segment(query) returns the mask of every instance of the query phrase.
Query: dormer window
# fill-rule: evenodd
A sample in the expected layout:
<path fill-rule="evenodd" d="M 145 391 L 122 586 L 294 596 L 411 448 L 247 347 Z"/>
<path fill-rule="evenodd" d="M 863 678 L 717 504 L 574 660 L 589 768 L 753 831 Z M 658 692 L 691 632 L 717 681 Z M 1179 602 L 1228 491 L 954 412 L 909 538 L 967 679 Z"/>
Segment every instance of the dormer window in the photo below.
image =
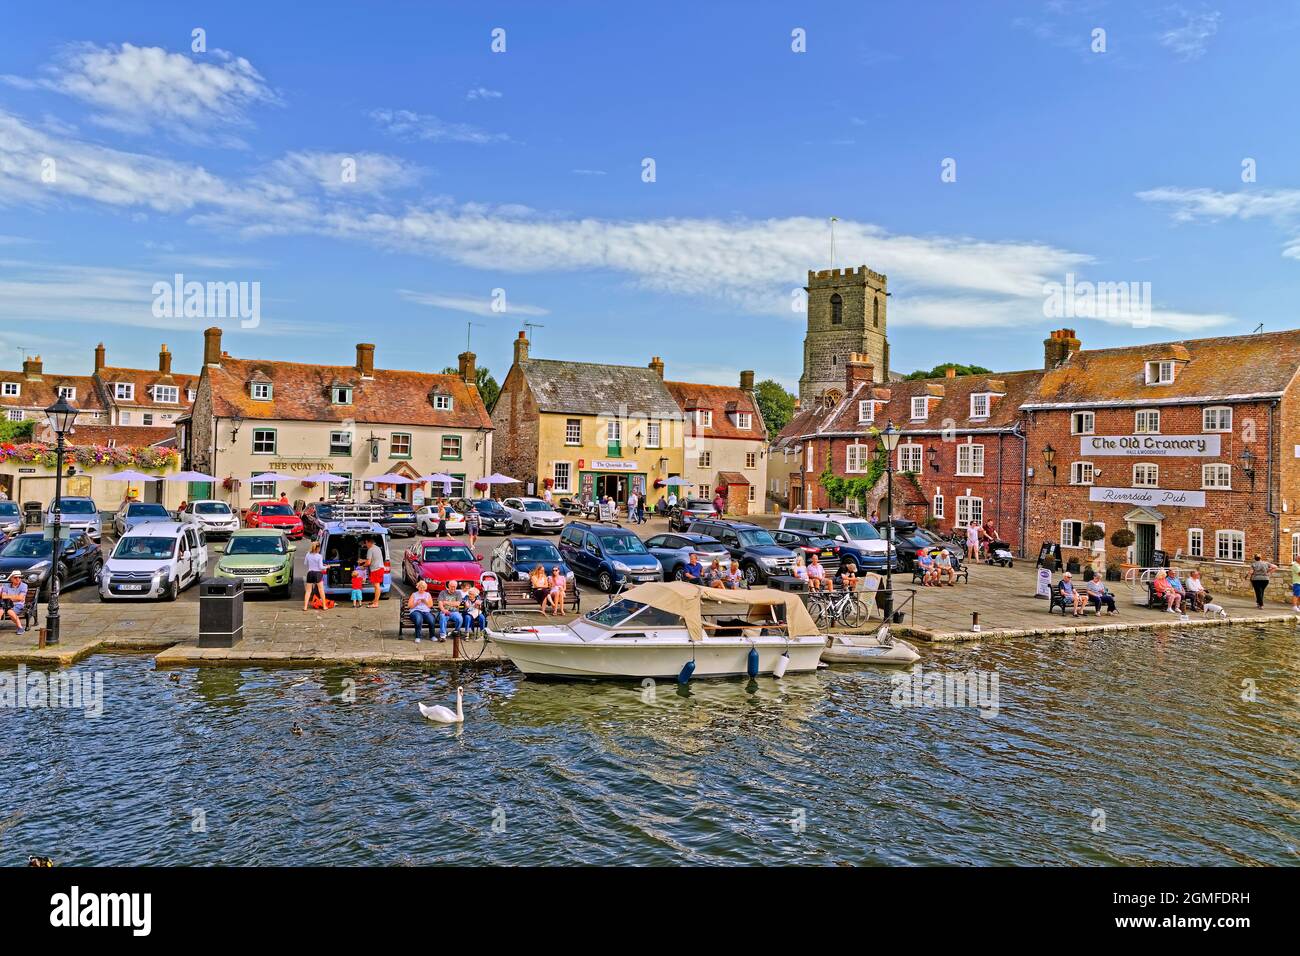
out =
<path fill-rule="evenodd" d="M 187 401 L 191 403 L 195 402 L 196 394 L 196 390 L 191 388 L 192 389 L 187 389 Z"/>
<path fill-rule="evenodd" d="M 331 388 L 331 399 L 333 404 L 340 405 L 349 405 L 353 403 L 353 388 L 349 386 L 336 385 Z"/>
<path fill-rule="evenodd" d="M 752 413 L 742 413 L 735 414 L 735 423 L 737 428 L 741 430 L 749 430 L 752 426 Z"/>
<path fill-rule="evenodd" d="M 451 395 L 447 394 L 435 394 L 433 402 L 434 409 L 440 411 L 450 411 L 453 407 L 453 400 Z"/>
<path fill-rule="evenodd" d="M 869 423 L 874 421 L 874 401 L 870 400 L 861 400 L 858 404 L 858 419 L 859 423 Z"/>
<path fill-rule="evenodd" d="M 928 397 L 922 396 L 917 397 L 913 397 L 911 401 L 911 416 L 912 420 L 925 420 L 928 416 Z"/>
<path fill-rule="evenodd" d="M 179 389 L 175 386 L 165 386 L 159 385 L 153 387 L 152 392 L 154 401 L 160 403 L 174 404 L 178 402 L 179 398 Z"/>
<path fill-rule="evenodd" d="M 707 428 L 712 426 L 712 410 L 701 409 L 695 411 L 695 424 L 699 427 L 703 427 Z"/>
<path fill-rule="evenodd" d="M 1146 382 L 1150 385 L 1172 384 L 1175 376 L 1175 362 L 1170 360 L 1146 362 Z"/>
<path fill-rule="evenodd" d="M 71 386 L 60 386 L 56 388 L 57 397 L 66 399 L 70 401 L 75 401 L 77 392 L 76 388 Z"/>
<path fill-rule="evenodd" d="M 271 401 L 273 392 L 272 383 L 261 381 L 255 381 L 250 384 L 251 397 L 255 400 L 262 401 Z"/>
<path fill-rule="evenodd" d="M 5 397 L 17 397 L 20 393 L 20 383 L 7 381 L 3 383 L 1 394 Z"/>
<path fill-rule="evenodd" d="M 990 401 L 990 395 L 986 393 L 976 393 L 971 395 L 970 400 L 970 418 L 987 418 L 989 415 Z"/>

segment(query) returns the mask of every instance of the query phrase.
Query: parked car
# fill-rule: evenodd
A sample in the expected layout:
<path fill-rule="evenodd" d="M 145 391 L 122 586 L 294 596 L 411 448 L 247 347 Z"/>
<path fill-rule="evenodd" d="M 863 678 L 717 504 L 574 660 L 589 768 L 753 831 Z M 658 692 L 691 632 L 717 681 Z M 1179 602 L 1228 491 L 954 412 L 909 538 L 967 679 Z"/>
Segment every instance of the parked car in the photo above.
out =
<path fill-rule="evenodd" d="M 208 539 L 219 538 L 227 538 L 240 528 L 240 518 L 226 502 L 217 500 L 197 500 L 188 504 L 187 510 L 180 515 L 180 520 L 194 524 L 202 529 Z"/>
<path fill-rule="evenodd" d="M 690 527 L 690 533 L 711 536 L 726 547 L 732 559 L 737 561 L 746 581 L 751 587 L 762 583 L 774 575 L 790 575 L 794 565 L 794 553 L 789 549 L 777 545 L 771 533 L 765 529 L 751 523 L 721 519 L 696 520 Z"/>
<path fill-rule="evenodd" d="M 161 503 L 127 502 L 122 505 L 114 515 L 113 520 L 113 527 L 116 534 L 120 537 L 136 525 L 145 523 L 168 522 L 173 520 L 171 514 Z"/>
<path fill-rule="evenodd" d="M 541 564 L 548 574 L 557 566 L 571 582 L 574 578 L 574 573 L 552 541 L 536 538 L 514 538 L 505 540 L 493 553 L 490 562 L 490 569 L 501 577 L 526 581 L 535 567 Z"/>
<path fill-rule="evenodd" d="M 713 517 L 715 513 L 713 505 L 710 501 L 695 499 L 680 500 L 669 512 L 668 526 L 671 531 L 686 531 L 694 521 Z"/>
<path fill-rule="evenodd" d="M 100 600 L 131 598 L 158 598 L 172 602 L 186 586 L 199 580 L 207 570 L 208 550 L 202 531 L 192 524 L 176 522 L 140 524 L 120 538 L 101 570 L 99 581 Z"/>
<path fill-rule="evenodd" d="M 291 594 L 294 577 L 294 554 L 296 547 L 288 542 L 282 533 L 274 529 L 244 529 L 231 534 L 224 553 L 217 562 L 212 577 L 241 580 L 246 592 L 266 591 L 274 596 L 287 597 Z"/>
<path fill-rule="evenodd" d="M 502 505 L 510 517 L 514 529 L 530 536 L 534 531 L 547 532 L 560 532 L 564 526 L 564 518 L 545 501 L 535 497 L 513 497 L 504 499 Z"/>
<path fill-rule="evenodd" d="M 25 520 L 24 515 L 17 502 L 6 500 L 0 500 L 0 533 L 10 538 L 22 532 L 25 527 Z"/>
<path fill-rule="evenodd" d="M 65 497 L 61 497 L 60 516 L 60 527 L 87 533 L 96 542 L 100 542 L 102 535 L 102 522 L 99 510 L 93 499 L 86 497 Z M 53 502 L 44 513 L 44 523 L 47 527 L 53 524 Z"/>
<path fill-rule="evenodd" d="M 415 514 L 416 528 L 417 533 L 429 535 L 438 534 L 438 506 L 434 505 L 422 506 Z M 449 507 L 446 514 L 443 533 L 450 534 L 459 534 L 465 531 L 465 515 L 453 507 Z"/>
<path fill-rule="evenodd" d="M 390 532 L 394 536 L 408 537 L 417 534 L 416 512 L 413 506 L 408 502 L 397 500 L 395 501 L 378 501 L 383 510 L 379 520 Z"/>
<path fill-rule="evenodd" d="M 402 567 L 403 581 L 412 586 L 419 580 L 426 580 L 430 591 L 442 591 L 450 580 L 463 585 L 479 585 L 482 576 L 481 555 L 473 553 L 464 543 L 449 539 L 422 539 L 411 545 L 403 555 Z"/>
<path fill-rule="evenodd" d="M 965 555 L 963 547 L 951 541 L 945 540 L 922 528 L 914 521 L 897 519 L 887 522 L 881 521 L 876 527 L 882 535 L 892 538 L 900 569 L 906 572 L 911 571 L 919 553 L 923 550 L 933 554 L 940 550 L 948 551 L 955 567 L 960 568 Z"/>
<path fill-rule="evenodd" d="M 316 538 L 320 545 L 320 553 L 325 556 L 326 566 L 324 585 L 326 595 L 333 599 L 350 597 L 352 569 L 364 558 L 363 543 L 368 538 L 379 547 L 384 559 L 385 574 L 380 586 L 380 599 L 387 599 L 392 585 L 391 563 L 392 554 L 388 529 L 376 522 L 354 519 L 325 522 Z M 367 579 L 363 589 L 363 597 L 374 598 L 374 588 Z"/>
<path fill-rule="evenodd" d="M 463 514 L 467 514 L 471 508 L 479 513 L 480 529 L 482 533 L 495 532 L 507 533 L 511 527 L 511 518 L 499 501 L 489 498 L 459 499 L 452 502 L 453 506 Z"/>
<path fill-rule="evenodd" d="M 559 552 L 578 578 L 594 581 L 601 590 L 612 594 L 620 584 L 638 584 L 662 580 L 662 567 L 636 534 L 628 529 L 576 520 L 563 529 L 560 539 Z"/>
<path fill-rule="evenodd" d="M 304 535 L 304 524 L 300 516 L 295 514 L 290 504 L 278 502 L 255 502 L 244 512 L 243 523 L 246 528 L 272 528 L 280 531 L 292 539 L 301 539 Z"/>
<path fill-rule="evenodd" d="M 841 567 L 840 546 L 829 539 L 808 531 L 786 530 L 773 531 L 773 538 L 778 545 L 788 548 L 797 554 L 802 553 L 806 565 L 813 554 L 817 554 L 819 562 L 831 575 Z"/>
<path fill-rule="evenodd" d="M 692 554 L 699 554 L 703 563 L 707 564 L 715 557 L 722 561 L 730 562 L 730 551 L 716 539 L 703 534 L 682 533 L 662 534 L 653 536 L 646 541 L 646 548 L 660 561 L 665 580 L 683 580 L 683 569 L 689 562 Z"/>
<path fill-rule="evenodd" d="M 847 512 L 798 512 L 782 514 L 779 530 L 807 531 L 832 540 L 840 547 L 841 565 L 846 571 L 852 569 L 853 573 L 860 574 L 865 571 L 884 572 L 887 563 L 892 562 L 891 570 L 898 570 L 897 556 L 874 526 L 864 519 Z"/>
<path fill-rule="evenodd" d="M 43 532 L 37 531 L 17 535 L 0 550 L 0 581 L 7 581 L 9 575 L 16 570 L 21 572 L 30 592 L 48 598 L 53 552 L 52 539 Z M 61 589 L 71 584 L 83 581 L 92 582 L 96 580 L 103 562 L 99 546 L 83 531 L 70 531 L 65 533 L 61 531 L 61 538 L 58 575 Z"/>
<path fill-rule="evenodd" d="M 304 527 L 304 536 L 312 539 L 316 538 L 323 529 L 325 524 L 335 519 L 334 513 L 335 509 L 331 503 L 318 502 L 307 505 L 300 510 L 299 515 Z"/>

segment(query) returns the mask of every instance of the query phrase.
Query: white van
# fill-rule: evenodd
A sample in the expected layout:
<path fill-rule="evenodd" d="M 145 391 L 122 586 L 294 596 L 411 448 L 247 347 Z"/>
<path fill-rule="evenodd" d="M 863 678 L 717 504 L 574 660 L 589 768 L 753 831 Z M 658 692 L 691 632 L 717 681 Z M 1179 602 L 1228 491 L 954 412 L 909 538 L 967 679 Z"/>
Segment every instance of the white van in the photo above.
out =
<path fill-rule="evenodd" d="M 895 549 L 887 544 L 876 528 L 865 519 L 846 512 L 815 511 L 783 512 L 780 522 L 780 530 L 808 532 L 834 541 L 840 550 L 842 568 L 852 567 L 856 574 L 864 571 L 883 572 L 888 561 L 893 571 L 898 569 Z"/>
<path fill-rule="evenodd" d="M 203 531 L 192 523 L 161 522 L 135 525 L 122 536 L 105 562 L 98 581 L 101 600 L 140 598 L 174 600 L 184 588 L 200 579 L 207 569 L 208 549 Z"/>

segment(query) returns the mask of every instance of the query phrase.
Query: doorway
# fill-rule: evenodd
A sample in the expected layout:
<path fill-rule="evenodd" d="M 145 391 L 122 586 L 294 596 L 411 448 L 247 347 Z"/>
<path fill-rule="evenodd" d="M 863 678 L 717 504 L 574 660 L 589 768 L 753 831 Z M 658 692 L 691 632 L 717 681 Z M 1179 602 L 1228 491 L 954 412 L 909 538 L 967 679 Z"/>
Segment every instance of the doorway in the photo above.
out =
<path fill-rule="evenodd" d="M 1152 567 L 1156 541 L 1156 529 L 1154 524 L 1139 522 L 1134 525 L 1135 540 L 1134 544 L 1135 552 L 1135 560 L 1138 566 L 1144 568 Z"/>

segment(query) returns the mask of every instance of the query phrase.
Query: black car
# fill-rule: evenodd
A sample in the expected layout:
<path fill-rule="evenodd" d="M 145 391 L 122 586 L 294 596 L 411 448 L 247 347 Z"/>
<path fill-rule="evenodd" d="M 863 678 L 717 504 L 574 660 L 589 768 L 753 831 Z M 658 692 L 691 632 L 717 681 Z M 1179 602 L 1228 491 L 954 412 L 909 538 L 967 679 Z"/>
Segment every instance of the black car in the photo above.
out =
<path fill-rule="evenodd" d="M 42 532 L 30 532 L 16 536 L 0 552 L 0 579 L 6 580 L 13 571 L 20 571 L 30 591 L 39 593 L 42 599 L 48 598 L 52 551 L 52 541 Z M 84 531 L 71 531 L 61 535 L 59 571 L 60 589 L 77 582 L 95 582 L 104 561 L 99 547 Z"/>
<path fill-rule="evenodd" d="M 382 510 L 378 522 L 389 530 L 390 534 L 395 537 L 403 537 L 414 536 L 417 530 L 416 523 L 415 510 L 412 505 L 404 501 L 374 501 Z"/>
<path fill-rule="evenodd" d="M 573 573 L 552 541 L 536 538 L 513 538 L 505 541 L 493 553 L 490 560 L 490 569 L 504 579 L 527 580 L 533 569 L 540 564 L 549 574 L 557 565 L 573 584 Z"/>
<path fill-rule="evenodd" d="M 841 561 L 839 545 L 834 541 L 811 532 L 791 529 L 772 531 L 773 538 L 778 545 L 788 548 L 797 554 L 802 553 L 806 565 L 813 554 L 817 554 L 819 563 L 826 568 L 828 573 L 832 574 L 840 568 Z"/>
<path fill-rule="evenodd" d="M 510 529 L 511 520 L 509 515 L 499 501 L 489 498 L 459 499 L 452 502 L 452 506 L 462 514 L 467 515 L 471 508 L 478 513 L 480 522 L 480 531 L 484 533 L 493 532 L 507 533 Z"/>
<path fill-rule="evenodd" d="M 668 527 L 673 531 L 686 531 L 694 521 L 707 518 L 711 518 L 716 514 L 712 502 L 695 499 L 687 499 L 680 501 L 669 510 Z"/>
<path fill-rule="evenodd" d="M 906 572 L 912 570 L 919 554 L 924 551 L 933 554 L 940 550 L 948 551 L 954 567 L 960 569 L 964 555 L 962 547 L 953 542 L 942 539 L 925 529 L 919 527 L 916 522 L 904 520 L 895 520 L 891 522 L 880 522 L 878 526 L 881 535 L 891 539 L 895 547 L 901 569 Z"/>
<path fill-rule="evenodd" d="M 746 581 L 751 587 L 759 584 L 772 575 L 782 576 L 791 574 L 794 566 L 794 552 L 777 544 L 771 532 L 761 527 L 745 522 L 715 519 L 693 521 L 689 529 L 690 533 L 707 535 L 715 539 L 725 546 L 733 559 L 738 562 Z"/>

